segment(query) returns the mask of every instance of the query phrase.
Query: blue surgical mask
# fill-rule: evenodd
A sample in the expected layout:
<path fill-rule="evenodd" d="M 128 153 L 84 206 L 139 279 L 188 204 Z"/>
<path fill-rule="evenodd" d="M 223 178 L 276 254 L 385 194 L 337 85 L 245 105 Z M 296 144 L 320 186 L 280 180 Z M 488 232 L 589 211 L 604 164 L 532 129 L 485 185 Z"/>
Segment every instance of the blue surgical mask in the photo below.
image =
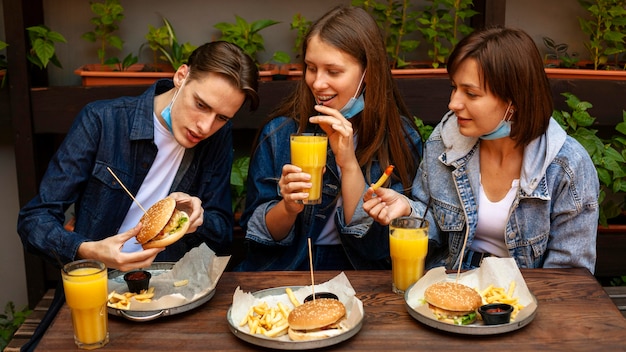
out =
<path fill-rule="evenodd" d="M 359 92 L 364 79 L 365 71 L 362 76 L 354 96 L 345 104 L 343 108 L 340 109 L 340 113 L 347 119 L 349 119 L 364 110 L 364 94 L 365 88 L 358 97 L 356 96 Z"/>
<path fill-rule="evenodd" d="M 511 107 L 511 103 L 510 102 L 506 110 L 503 118 L 495 129 L 489 133 L 484 135 L 480 137 L 480 139 L 487 140 L 493 140 L 503 138 L 509 136 L 511 131 L 511 126 L 512 124 L 510 120 L 512 115 L 514 111 Z"/>
<path fill-rule="evenodd" d="M 188 74 L 186 75 L 180 87 L 174 94 L 171 101 L 170 102 L 161 112 L 161 116 L 165 122 L 169 130 L 173 133 L 171 117 L 171 109 L 175 100 L 185 84 L 188 76 Z"/>

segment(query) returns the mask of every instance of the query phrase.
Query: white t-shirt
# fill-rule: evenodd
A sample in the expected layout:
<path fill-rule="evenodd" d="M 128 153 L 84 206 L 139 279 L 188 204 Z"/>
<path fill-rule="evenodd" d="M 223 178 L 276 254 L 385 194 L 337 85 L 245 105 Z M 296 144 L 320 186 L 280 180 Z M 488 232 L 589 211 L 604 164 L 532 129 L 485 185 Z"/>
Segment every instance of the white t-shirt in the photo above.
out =
<path fill-rule="evenodd" d="M 147 210 L 150 206 L 168 195 L 172 184 L 181 163 L 186 149 L 178 143 L 170 131 L 161 125 L 156 115 L 153 112 L 154 126 L 154 141 L 157 147 L 158 151 L 154 161 L 145 179 L 138 192 L 134 197 L 141 204 L 143 208 Z M 120 233 L 124 232 L 136 226 L 144 213 L 135 202 L 133 202 L 120 228 Z M 143 250 L 134 237 L 126 242 L 121 250 L 124 252 L 134 252 Z"/>
<path fill-rule="evenodd" d="M 491 202 L 487 197 L 485 193 L 481 182 L 479 193 L 478 220 L 475 238 L 472 242 L 470 248 L 471 250 L 486 253 L 490 253 L 499 257 L 510 257 L 509 252 L 505 244 L 504 239 L 505 229 L 510 209 L 519 188 L 519 178 L 512 181 L 511 188 L 502 200 Z"/>

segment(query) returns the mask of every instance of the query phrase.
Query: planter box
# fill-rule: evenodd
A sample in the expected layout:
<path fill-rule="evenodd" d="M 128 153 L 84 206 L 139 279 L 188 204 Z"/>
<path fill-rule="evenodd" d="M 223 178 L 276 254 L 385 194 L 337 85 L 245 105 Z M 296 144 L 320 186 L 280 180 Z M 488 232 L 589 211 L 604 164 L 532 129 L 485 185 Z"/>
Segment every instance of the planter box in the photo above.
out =
<path fill-rule="evenodd" d="M 558 79 L 576 79 L 599 80 L 605 80 L 622 81 L 626 80 L 626 70 L 601 70 L 579 69 L 553 68 L 545 68 L 546 73 L 549 78 Z"/>
<path fill-rule="evenodd" d="M 86 87 L 91 86 L 110 86 L 133 85 L 149 85 L 162 78 L 172 78 L 174 73 L 170 65 L 165 64 L 156 66 L 156 70 L 147 70 L 146 67 L 154 67 L 153 65 L 137 64 L 132 65 L 125 71 L 114 71 L 109 65 L 93 64 L 89 64 L 80 67 L 73 72 L 82 77 L 82 85 Z"/>

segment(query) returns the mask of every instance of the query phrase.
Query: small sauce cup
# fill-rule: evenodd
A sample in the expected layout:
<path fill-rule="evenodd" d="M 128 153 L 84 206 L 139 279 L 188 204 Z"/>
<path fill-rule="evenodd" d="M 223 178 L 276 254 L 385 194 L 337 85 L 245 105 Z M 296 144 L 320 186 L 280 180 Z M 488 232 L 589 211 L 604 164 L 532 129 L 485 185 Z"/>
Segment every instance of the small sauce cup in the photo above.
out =
<path fill-rule="evenodd" d="M 514 308 L 511 305 L 502 303 L 493 303 L 479 307 L 478 311 L 480 314 L 485 325 L 494 325 L 505 324 L 510 322 L 511 314 Z"/>
<path fill-rule="evenodd" d="M 315 295 L 315 299 L 326 298 L 338 300 L 338 296 L 336 294 L 329 292 L 316 292 Z M 309 294 L 304 300 L 304 302 L 307 302 L 313 300 L 313 294 Z"/>
<path fill-rule="evenodd" d="M 149 282 L 151 278 L 151 273 L 147 271 L 143 270 L 136 270 L 128 272 L 124 276 L 124 280 L 126 281 L 129 291 L 133 293 L 139 293 L 143 290 L 147 290 L 149 287 Z"/>

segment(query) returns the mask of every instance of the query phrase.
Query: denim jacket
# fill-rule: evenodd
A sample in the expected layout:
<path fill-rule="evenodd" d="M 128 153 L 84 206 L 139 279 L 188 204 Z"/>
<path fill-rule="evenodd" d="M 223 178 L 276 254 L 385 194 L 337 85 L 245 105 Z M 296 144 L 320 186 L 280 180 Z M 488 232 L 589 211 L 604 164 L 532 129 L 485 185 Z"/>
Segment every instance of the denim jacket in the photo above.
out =
<path fill-rule="evenodd" d="M 599 211 L 598 197 L 599 183 L 596 170 L 586 150 L 575 140 L 567 135 L 555 120 L 551 119 L 546 133 L 525 147 L 519 189 L 511 208 L 503 237 L 510 254 L 521 268 L 560 267 L 583 267 L 594 273 L 596 255 L 596 240 Z M 412 211 L 422 215 L 430 197 L 431 204 L 426 217 L 430 221 L 428 267 L 445 266 L 450 269 L 458 269 L 461 250 L 466 230 L 468 234 L 465 257 L 474 238 L 476 230 L 480 181 L 479 142 L 477 138 L 466 137 L 460 134 L 455 115 L 450 111 L 435 129 L 425 145 L 424 158 L 414 181 Z"/>
<path fill-rule="evenodd" d="M 290 163 L 289 135 L 297 131 L 298 125 L 292 118 L 279 117 L 270 121 L 261 131 L 258 144 L 251 160 L 248 178 L 246 209 L 242 216 L 242 227 L 246 230 L 247 258 L 235 269 L 244 271 L 265 270 L 296 270 L 308 257 L 307 237 L 315 242 L 325 224 L 329 221 L 335 221 L 344 250 L 355 269 L 390 269 L 388 228 L 375 222 L 362 208 L 362 202 L 358 205 L 350 223 L 345 224 L 342 206 L 338 208 L 334 219 L 330 218 L 341 192 L 341 182 L 334 156 L 328 147 L 326 170 L 323 177 L 322 202 L 318 205 L 308 206 L 297 216 L 297 220 L 286 238 L 280 241 L 275 241 L 269 232 L 265 221 L 265 214 L 281 200 L 277 187 L 283 165 Z M 417 144 L 418 150 L 414 151 L 414 158 L 419 161 L 421 150 L 421 140 L 417 131 L 406 124 L 408 132 L 407 140 Z M 374 162 L 371 169 L 371 177 L 374 181 L 383 173 L 378 163 Z M 390 186 L 401 193 L 403 189 L 401 182 L 397 181 Z"/>
<path fill-rule="evenodd" d="M 65 139 L 50 162 L 41 183 L 39 193 L 20 211 L 18 221 L 18 232 L 26 249 L 54 260 L 54 252 L 64 262 L 75 260 L 79 245 L 86 241 L 103 239 L 117 233 L 133 201 L 107 170 L 109 166 L 132 194 L 136 194 L 156 156 L 157 148 L 154 142 L 153 102 L 155 96 L 173 88 L 172 80 L 160 80 L 138 97 L 122 97 L 117 99 L 90 103 L 79 113 Z M 204 242 L 216 252 L 227 252 L 232 241 L 232 211 L 229 178 L 233 155 L 232 146 L 232 124 L 228 124 L 193 148 L 186 150 L 182 162 L 169 192 L 180 191 L 201 198 L 204 211 L 204 223 L 197 231 L 186 235 L 157 256 L 157 261 L 176 261 L 190 249 Z M 71 204 L 75 205 L 75 232 L 69 232 L 63 228 L 64 214 Z"/>

